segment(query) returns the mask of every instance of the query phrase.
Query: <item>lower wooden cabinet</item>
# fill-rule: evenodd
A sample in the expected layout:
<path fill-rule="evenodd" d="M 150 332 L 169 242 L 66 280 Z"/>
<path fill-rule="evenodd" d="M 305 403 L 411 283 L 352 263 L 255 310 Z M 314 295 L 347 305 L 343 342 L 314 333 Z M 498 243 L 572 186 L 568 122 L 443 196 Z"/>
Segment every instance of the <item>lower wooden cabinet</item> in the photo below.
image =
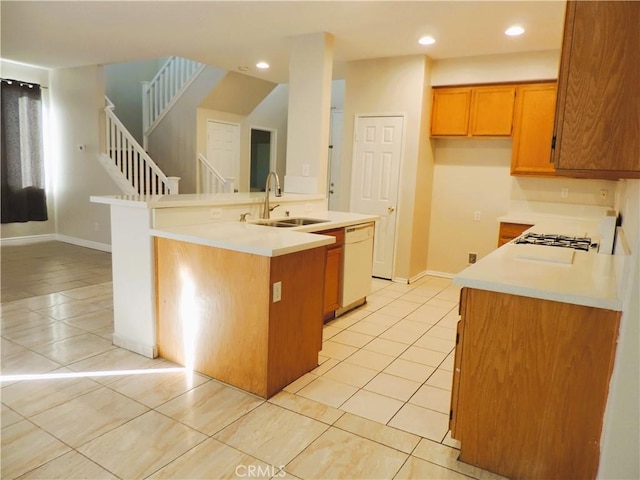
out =
<path fill-rule="evenodd" d="M 461 317 L 455 354 L 450 426 L 453 437 L 461 442 L 460 460 L 509 478 L 528 479 L 594 479 L 598 468 L 601 431 L 618 336 L 620 312 L 482 290 L 464 288 L 461 297 Z"/>
<path fill-rule="evenodd" d="M 155 238 L 158 352 L 161 357 L 264 398 L 269 398 L 293 381 L 317 367 L 322 340 L 322 292 L 326 250 L 320 247 L 274 257 L 269 257 L 162 238 Z M 279 281 L 281 287 L 281 300 L 273 302 L 273 285 Z"/>
<path fill-rule="evenodd" d="M 332 317 L 334 313 L 340 306 L 342 286 L 343 266 L 344 234 L 344 229 L 340 228 L 333 230 L 318 232 L 323 235 L 330 235 L 336 237 L 336 242 L 326 247 L 326 262 L 324 280 L 324 290 L 323 313 L 325 319 Z"/>
<path fill-rule="evenodd" d="M 518 237 L 525 231 L 532 227 L 534 225 L 526 224 L 522 224 L 505 222 L 501 222 L 499 227 L 498 246 L 499 247 L 505 244 Z"/>

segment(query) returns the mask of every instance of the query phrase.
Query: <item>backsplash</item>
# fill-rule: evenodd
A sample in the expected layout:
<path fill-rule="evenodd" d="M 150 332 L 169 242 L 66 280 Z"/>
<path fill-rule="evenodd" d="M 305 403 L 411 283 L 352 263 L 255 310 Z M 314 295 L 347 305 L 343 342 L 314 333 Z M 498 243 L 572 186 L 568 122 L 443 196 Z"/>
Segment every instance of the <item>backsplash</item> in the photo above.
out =
<path fill-rule="evenodd" d="M 549 178 L 536 178 L 512 177 L 511 186 L 511 200 L 517 200 L 588 205 L 605 206 L 614 207 L 617 181 L 588 179 L 580 179 L 559 177 Z"/>

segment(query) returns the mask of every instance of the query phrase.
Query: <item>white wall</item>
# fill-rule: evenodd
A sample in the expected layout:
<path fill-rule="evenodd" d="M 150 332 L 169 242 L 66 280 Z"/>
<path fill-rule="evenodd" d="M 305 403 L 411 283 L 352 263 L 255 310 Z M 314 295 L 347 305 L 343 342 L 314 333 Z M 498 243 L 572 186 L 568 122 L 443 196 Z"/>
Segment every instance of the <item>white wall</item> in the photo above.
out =
<path fill-rule="evenodd" d="M 428 258 L 427 262 L 429 271 L 449 274 L 458 272 L 467 266 L 468 252 L 478 253 L 478 259 L 496 249 L 498 234 L 498 224 L 496 218 L 507 213 L 511 180 L 509 175 L 512 139 L 477 139 L 436 139 L 432 142 L 435 160 L 431 223 Z M 473 220 L 475 211 L 480 212 L 480 221 Z"/>
<path fill-rule="evenodd" d="M 97 66 L 78 68 L 51 70 L 51 112 L 53 145 L 54 187 L 57 233 L 64 239 L 81 242 L 89 246 L 104 246 L 110 244 L 110 226 L 109 209 L 103 205 L 91 203 L 89 199 L 91 195 L 111 195 L 121 193 L 97 160 L 100 147 L 100 128 L 104 105 L 104 89 L 102 68 Z M 79 151 L 78 145 L 85 145 L 84 151 Z"/>
<path fill-rule="evenodd" d="M 615 480 L 640 478 L 640 460 L 638 454 L 640 448 L 640 301 L 640 180 L 624 180 L 619 182 L 615 208 L 622 214 L 622 225 L 631 248 L 631 256 L 628 261 L 629 269 L 626 285 L 623 291 L 623 310 L 620 327 L 620 332 L 608 402 L 605 416 L 602 446 L 598 478 Z"/>
<path fill-rule="evenodd" d="M 45 177 L 45 190 L 47 203 L 48 221 L 36 221 L 21 223 L 14 223 L 0 224 L 0 238 L 11 238 L 38 235 L 47 235 L 55 233 L 55 204 L 53 196 L 53 186 L 50 137 L 48 133 L 48 127 L 51 123 L 50 118 L 51 108 L 50 110 L 49 70 L 21 65 L 4 61 L 0 61 L 1 77 L 39 84 L 43 87 L 42 91 L 43 111 L 44 145 Z"/>
<path fill-rule="evenodd" d="M 493 55 L 438 60 L 434 62 L 431 79 L 432 86 L 457 85 L 485 83 L 516 82 L 525 82 L 531 80 L 556 79 L 558 75 L 560 50 L 556 50 L 535 52 Z"/>
<path fill-rule="evenodd" d="M 497 247 L 498 227 L 497 217 L 507 213 L 510 200 L 518 200 L 612 206 L 617 182 L 566 178 L 526 178 L 509 176 L 512 139 L 480 138 L 460 138 L 456 139 L 437 139 L 432 142 L 435 162 L 434 173 L 433 210 L 429 240 L 428 271 L 454 275 L 467 266 L 468 252 L 478 253 L 480 258 Z M 450 85 L 489 82 L 531 81 L 555 78 L 559 59 L 558 51 L 510 55 L 498 55 L 434 61 L 431 79 L 436 85 Z M 600 189 L 609 190 L 609 197 L 604 200 L 599 196 Z M 569 198 L 560 198 L 562 188 L 569 188 Z M 473 221 L 475 211 L 480 211 L 481 221 Z"/>
<path fill-rule="evenodd" d="M 196 189 L 197 123 L 197 108 L 210 92 L 215 84 L 224 77 L 227 71 L 214 67 L 208 66 L 198 76 L 184 94 L 149 136 L 148 151 L 154 161 L 167 176 L 174 176 L 181 177 L 179 189 L 181 193 L 195 193 Z"/>
<path fill-rule="evenodd" d="M 166 61 L 167 57 L 144 61 L 104 65 L 105 87 L 106 94 L 115 106 L 115 113 L 136 140 L 142 145 L 143 141 L 142 120 L 142 82 L 150 82 Z"/>
<path fill-rule="evenodd" d="M 410 279 L 426 270 L 426 255 L 430 205 L 432 160 L 425 129 L 428 125 L 428 118 L 423 118 L 424 107 L 429 105 L 431 93 L 428 83 L 431 64 L 425 56 L 407 56 L 350 62 L 347 67 L 344 115 L 344 139 L 340 177 L 344 186 L 350 185 L 355 116 L 366 114 L 391 115 L 404 114 L 405 118 L 402 160 L 397 215 L 396 251 L 393 278 L 398 279 Z M 348 211 L 349 193 L 342 194 L 339 210 Z M 416 211 L 424 212 L 422 218 L 415 218 Z"/>

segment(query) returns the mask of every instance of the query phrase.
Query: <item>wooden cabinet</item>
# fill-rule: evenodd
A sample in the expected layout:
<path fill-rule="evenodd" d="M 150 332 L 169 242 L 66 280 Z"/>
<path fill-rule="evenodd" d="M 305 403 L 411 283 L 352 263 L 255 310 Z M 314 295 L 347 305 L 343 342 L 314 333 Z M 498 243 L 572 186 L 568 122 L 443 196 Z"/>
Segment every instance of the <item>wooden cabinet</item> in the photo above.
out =
<path fill-rule="evenodd" d="M 511 85 L 497 85 L 491 86 L 457 87 L 434 88 L 433 93 L 431 136 L 511 136 L 515 91 L 515 87 Z"/>
<path fill-rule="evenodd" d="M 333 230 L 318 232 L 323 235 L 331 235 L 336 238 L 336 242 L 326 247 L 326 262 L 324 278 L 324 290 L 323 315 L 325 319 L 333 317 L 333 314 L 340 306 L 342 286 L 343 266 L 344 234 L 344 229 L 340 228 Z"/>
<path fill-rule="evenodd" d="M 555 146 L 553 157 L 558 174 L 596 178 L 640 178 L 640 97 L 638 90 L 640 83 L 640 62 L 637 57 L 640 46 L 640 2 L 632 1 L 600 1 L 594 2 L 568 1 L 565 19 L 565 29 L 561 57 L 555 127 Z"/>
<path fill-rule="evenodd" d="M 274 257 L 269 257 L 162 238 L 155 238 L 158 354 L 164 358 L 265 398 L 269 398 L 290 383 L 316 367 L 322 340 L 322 293 L 326 250 L 321 247 Z M 281 300 L 273 302 L 273 284 L 281 283 Z"/>
<path fill-rule="evenodd" d="M 466 136 L 468 132 L 469 117 L 471 102 L 471 88 L 465 87 L 459 88 L 438 88 L 433 90 L 432 118 L 431 125 L 431 136 Z"/>
<path fill-rule="evenodd" d="M 522 224 L 505 222 L 501 222 L 499 227 L 498 246 L 499 247 L 507 243 L 521 235 L 525 231 L 532 227 L 534 225 L 526 224 Z"/>
<path fill-rule="evenodd" d="M 464 288 L 462 294 L 458 343 L 455 352 L 453 389 L 451 403 L 450 425 L 453 437 L 461 442 L 460 460 L 510 478 L 537 479 L 596 478 L 602 426 L 618 333 L 620 312 L 481 290 Z"/>
<path fill-rule="evenodd" d="M 555 82 L 523 85 L 516 86 L 516 95 L 514 111 L 513 142 L 511 165 L 511 174 L 529 176 L 547 176 L 555 174 L 555 169 L 551 159 L 551 150 L 554 122 L 557 84 Z"/>
<path fill-rule="evenodd" d="M 507 86 L 491 86 L 475 87 L 473 90 L 469 134 L 473 136 L 510 136 L 512 132 L 512 127 L 515 92 L 515 87 L 511 85 Z"/>

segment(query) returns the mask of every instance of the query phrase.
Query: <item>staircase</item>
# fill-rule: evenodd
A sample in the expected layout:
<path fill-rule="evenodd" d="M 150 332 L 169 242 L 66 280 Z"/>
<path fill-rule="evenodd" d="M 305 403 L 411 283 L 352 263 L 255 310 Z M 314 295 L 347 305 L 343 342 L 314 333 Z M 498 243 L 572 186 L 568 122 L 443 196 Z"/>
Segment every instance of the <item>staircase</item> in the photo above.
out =
<path fill-rule="evenodd" d="M 106 151 L 99 156 L 100 162 L 125 194 L 147 194 L 154 195 L 177 194 L 179 177 L 167 177 L 153 161 L 147 152 L 149 136 L 160 123 L 170 109 L 204 69 L 205 65 L 181 57 L 170 57 L 151 81 L 143 83 L 142 100 L 143 145 L 141 146 L 116 116 L 114 104 L 107 99 L 105 110 L 106 118 Z M 236 191 L 236 179 L 225 177 L 216 169 L 210 160 L 199 154 L 196 159 L 196 193 L 231 193 Z"/>
<path fill-rule="evenodd" d="M 236 191 L 235 186 L 236 179 L 231 177 L 225 177 L 212 165 L 210 161 L 201 154 L 198 154 L 197 161 L 196 181 L 197 193 L 233 193 Z"/>
<path fill-rule="evenodd" d="M 142 86 L 143 103 L 143 143 L 146 151 L 148 137 L 162 119 L 166 113 L 193 81 L 196 77 L 206 66 L 200 63 L 183 58 L 173 56 L 167 61 L 150 82 L 144 82 Z"/>
<path fill-rule="evenodd" d="M 125 194 L 154 195 L 177 194 L 179 190 L 179 177 L 167 177 L 153 161 L 143 148 L 130 133 L 114 113 L 115 108 L 112 102 L 107 97 L 105 110 L 106 121 L 105 152 L 98 156 L 100 162 Z"/>

